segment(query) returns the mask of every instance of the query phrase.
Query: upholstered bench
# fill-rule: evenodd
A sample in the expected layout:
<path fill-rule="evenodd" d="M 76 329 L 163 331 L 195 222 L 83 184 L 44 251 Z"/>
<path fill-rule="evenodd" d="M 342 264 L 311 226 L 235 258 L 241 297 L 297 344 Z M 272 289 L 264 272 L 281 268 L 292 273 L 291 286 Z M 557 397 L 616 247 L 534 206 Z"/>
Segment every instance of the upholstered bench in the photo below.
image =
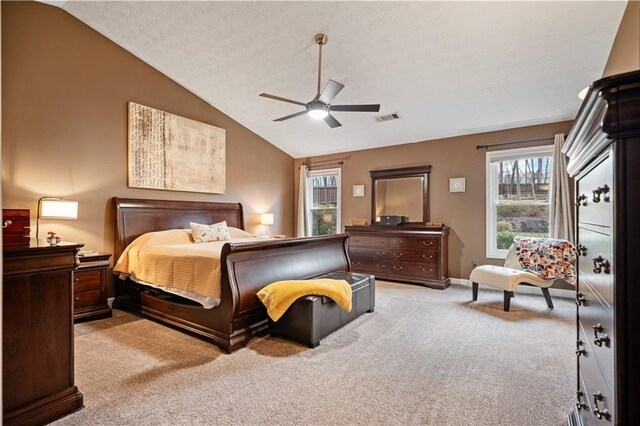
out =
<path fill-rule="evenodd" d="M 276 323 L 269 318 L 269 331 L 271 335 L 281 336 L 302 342 L 313 348 L 319 345 L 320 340 L 366 312 L 373 312 L 375 304 L 375 277 L 371 275 L 348 272 L 331 272 L 313 278 L 345 279 L 351 286 L 352 292 L 352 312 L 346 312 L 331 299 L 323 296 L 312 295 L 303 297 L 295 301 Z"/>

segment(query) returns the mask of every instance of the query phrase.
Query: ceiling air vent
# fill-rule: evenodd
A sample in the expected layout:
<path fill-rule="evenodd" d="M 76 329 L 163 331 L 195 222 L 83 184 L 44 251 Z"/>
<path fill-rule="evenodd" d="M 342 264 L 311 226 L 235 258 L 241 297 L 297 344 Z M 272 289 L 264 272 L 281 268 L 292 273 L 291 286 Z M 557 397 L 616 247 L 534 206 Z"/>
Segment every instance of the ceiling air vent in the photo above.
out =
<path fill-rule="evenodd" d="M 394 113 L 390 114 L 377 117 L 374 119 L 378 122 L 384 122 L 388 121 L 397 120 L 401 118 L 398 113 Z"/>

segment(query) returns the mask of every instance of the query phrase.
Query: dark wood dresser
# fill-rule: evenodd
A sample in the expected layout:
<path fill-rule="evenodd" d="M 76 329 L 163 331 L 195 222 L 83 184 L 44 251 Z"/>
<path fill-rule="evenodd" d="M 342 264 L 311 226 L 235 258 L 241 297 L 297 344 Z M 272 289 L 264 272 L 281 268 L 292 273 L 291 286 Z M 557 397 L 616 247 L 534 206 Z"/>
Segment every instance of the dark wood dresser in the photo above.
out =
<path fill-rule="evenodd" d="M 576 202 L 576 240 L 579 253 L 578 283 L 576 292 L 577 320 L 576 353 L 578 366 L 576 404 L 568 419 L 569 425 L 628 425 L 640 423 L 640 282 L 636 268 L 637 254 L 634 248 L 640 243 L 640 71 L 601 79 L 593 83 L 570 132 L 563 150 L 569 158 L 568 173 L 575 178 Z"/>
<path fill-rule="evenodd" d="M 375 225 L 373 226 L 346 226 L 345 230 L 349 235 L 349 254 L 353 271 L 374 274 L 376 278 L 420 284 L 433 288 L 444 289 L 450 285 L 448 274 L 447 246 L 449 227 L 444 226 L 436 227 L 419 227 L 385 226 Z"/>
<path fill-rule="evenodd" d="M 44 424 L 80 408 L 83 404 L 83 397 L 74 384 L 74 364 L 73 289 L 72 283 L 73 271 L 77 266 L 76 256 L 81 244 L 61 243 L 57 246 L 50 246 L 40 239 L 40 246 L 34 238 L 28 246 L 3 246 L 3 424 Z"/>
<path fill-rule="evenodd" d="M 80 264 L 77 270 L 74 274 L 74 321 L 108 318 L 112 316 L 112 311 L 107 302 L 107 295 L 108 271 L 110 254 L 101 253 L 96 255 L 84 256 L 79 257 Z"/>

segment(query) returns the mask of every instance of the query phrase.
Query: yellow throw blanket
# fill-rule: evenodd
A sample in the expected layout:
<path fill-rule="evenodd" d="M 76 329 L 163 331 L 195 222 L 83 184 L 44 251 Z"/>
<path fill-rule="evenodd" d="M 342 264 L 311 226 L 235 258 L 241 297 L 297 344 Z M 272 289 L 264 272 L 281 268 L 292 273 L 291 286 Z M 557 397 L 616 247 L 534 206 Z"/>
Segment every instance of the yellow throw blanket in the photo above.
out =
<path fill-rule="evenodd" d="M 352 292 L 351 287 L 348 282 L 344 280 L 326 279 L 312 279 L 310 280 L 296 280 L 278 281 L 270 284 L 261 289 L 257 294 L 258 297 L 267 309 L 267 313 L 273 321 L 277 321 L 298 298 L 309 295 L 325 296 L 330 298 L 346 311 L 350 312 L 352 308 Z"/>

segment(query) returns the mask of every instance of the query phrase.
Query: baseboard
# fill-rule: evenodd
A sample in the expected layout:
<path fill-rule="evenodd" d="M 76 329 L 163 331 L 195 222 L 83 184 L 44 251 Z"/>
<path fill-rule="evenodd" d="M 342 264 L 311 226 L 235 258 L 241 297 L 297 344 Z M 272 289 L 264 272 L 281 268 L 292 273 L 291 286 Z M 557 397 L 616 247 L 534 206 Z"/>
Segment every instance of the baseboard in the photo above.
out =
<path fill-rule="evenodd" d="M 549 288 L 550 294 L 555 297 L 567 298 L 571 299 L 575 299 L 575 290 L 571 289 L 563 289 Z M 540 289 L 534 286 L 521 285 L 516 288 L 515 293 L 536 294 L 541 294 Z M 471 281 L 467 279 L 454 278 L 450 278 L 451 284 L 452 285 L 462 286 L 467 287 L 471 287 Z M 480 284 L 479 283 L 479 287 L 485 290 L 502 291 L 493 287 Z"/>

